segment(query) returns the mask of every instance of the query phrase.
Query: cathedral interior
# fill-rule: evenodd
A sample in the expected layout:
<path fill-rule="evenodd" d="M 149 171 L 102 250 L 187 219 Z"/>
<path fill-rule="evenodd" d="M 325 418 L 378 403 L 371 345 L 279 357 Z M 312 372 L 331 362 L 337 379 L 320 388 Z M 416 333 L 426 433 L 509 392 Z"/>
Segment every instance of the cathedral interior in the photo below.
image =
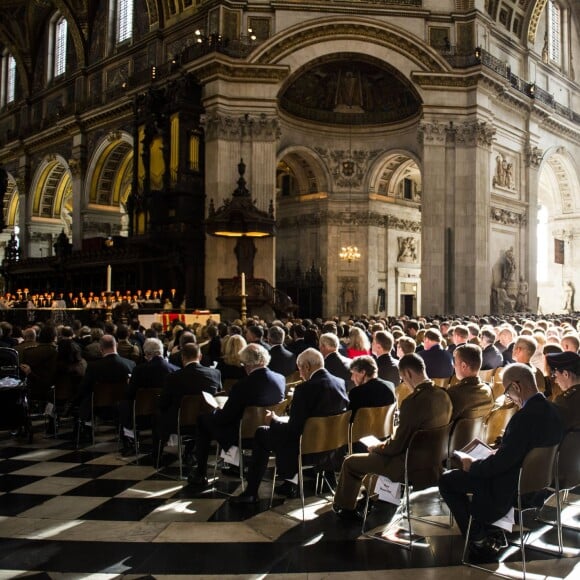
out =
<path fill-rule="evenodd" d="M 176 295 L 173 306 L 218 312 L 227 320 L 240 316 L 240 293 L 247 294 L 248 312 L 270 320 L 277 316 L 424 315 L 570 311 L 580 276 L 580 94 L 575 69 L 580 67 L 580 0 L 0 0 L 0 244 L 2 292 L 73 293 L 110 290 L 133 294 L 159 288 Z M 21 446 L 0 444 L 0 578 L 47 578 L 260 577 L 290 574 L 300 577 L 432 578 L 464 578 L 459 530 L 428 531 L 427 548 L 409 553 L 360 537 L 359 529 L 335 526 L 328 502 L 310 501 L 308 521 L 303 524 L 297 502 L 270 510 L 264 502 L 248 513 L 229 510 L 222 494 L 191 497 L 185 486 L 158 475 L 151 465 L 123 465 L 114 453 L 114 443 L 104 438 L 92 452 L 77 452 L 52 439 Z M 533 578 L 578 578 L 578 553 L 559 559 L 530 556 L 529 569 Z M 566 532 L 567 545 L 578 546 L 578 532 Z M 226 478 L 219 492 L 232 493 L 236 486 Z M 433 509 L 441 503 L 433 496 L 425 499 Z"/>

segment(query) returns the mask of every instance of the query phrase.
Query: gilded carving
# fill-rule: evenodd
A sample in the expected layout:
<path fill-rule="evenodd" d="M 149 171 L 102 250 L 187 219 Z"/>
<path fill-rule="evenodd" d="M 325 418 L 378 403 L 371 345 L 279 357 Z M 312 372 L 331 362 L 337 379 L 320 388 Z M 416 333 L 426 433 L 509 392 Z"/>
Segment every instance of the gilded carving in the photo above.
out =
<path fill-rule="evenodd" d="M 528 29 L 528 41 L 533 45 L 535 42 L 539 22 L 545 7 L 547 3 L 547 0 L 536 0 L 536 2 L 531 15 L 529 24 Z"/>
<path fill-rule="evenodd" d="M 82 164 L 81 160 L 75 158 L 71 158 L 68 162 L 69 169 L 72 175 L 72 176 L 77 177 L 81 175 L 82 165 Z"/>

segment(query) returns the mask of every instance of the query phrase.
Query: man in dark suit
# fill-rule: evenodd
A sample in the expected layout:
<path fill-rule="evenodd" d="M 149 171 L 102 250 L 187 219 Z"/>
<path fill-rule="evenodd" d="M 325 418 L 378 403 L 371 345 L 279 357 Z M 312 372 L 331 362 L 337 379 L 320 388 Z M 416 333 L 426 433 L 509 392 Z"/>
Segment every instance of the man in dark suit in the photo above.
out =
<path fill-rule="evenodd" d="M 320 336 L 319 343 L 319 348 L 324 358 L 324 368 L 333 375 L 345 381 L 347 392 L 353 387 L 350 370 L 351 359 L 340 354 L 339 351 L 340 343 L 337 335 L 330 333 L 325 333 Z"/>
<path fill-rule="evenodd" d="M 116 339 L 111 335 L 105 334 L 98 340 L 103 357 L 89 362 L 85 375 L 80 387 L 80 393 L 81 399 L 79 413 L 81 420 L 89 421 L 91 417 L 91 397 L 96 383 L 112 383 L 127 384 L 129 378 L 135 367 L 135 362 L 119 356 L 116 350 Z"/>
<path fill-rule="evenodd" d="M 377 407 L 389 405 L 395 403 L 395 388 L 393 383 L 378 378 L 378 370 L 376 361 L 372 356 L 366 355 L 355 358 L 352 362 L 350 368 L 353 382 L 355 387 L 349 391 L 349 409 L 353 410 L 352 419 L 354 419 L 357 410 L 362 407 Z"/>
<path fill-rule="evenodd" d="M 282 402 L 285 392 L 285 380 L 283 376 L 270 370 L 267 366 L 270 361 L 269 353 L 264 348 L 257 344 L 249 344 L 239 352 L 240 360 L 244 366 L 247 376 L 234 384 L 227 401 L 223 409 L 216 409 L 214 413 L 200 417 L 198 423 L 198 433 L 195 453 L 197 461 L 197 466 L 195 470 L 188 478 L 189 483 L 197 486 L 204 487 L 208 485 L 206 473 L 211 440 L 217 440 L 222 448 L 226 450 L 238 442 L 239 423 L 247 406 L 265 406 L 272 405 Z"/>
<path fill-rule="evenodd" d="M 268 340 L 271 346 L 269 353 L 271 358 L 268 367 L 273 371 L 281 374 L 285 377 L 291 375 L 297 370 L 296 365 L 296 356 L 283 346 L 285 335 L 284 330 L 278 326 L 271 326 L 268 331 Z"/>
<path fill-rule="evenodd" d="M 153 450 L 155 456 L 160 440 L 164 445 L 170 434 L 177 432 L 177 417 L 182 398 L 186 395 L 199 394 L 203 391 L 214 395 L 221 389 L 221 374 L 219 370 L 203 366 L 200 362 L 202 355 L 198 343 L 186 343 L 181 350 L 184 367 L 176 372 L 167 375 L 165 379 L 165 386 L 158 403 L 159 413 L 156 422 Z"/>
<path fill-rule="evenodd" d="M 470 512 L 473 517 L 470 535 L 472 552 L 487 556 L 497 554 L 499 547 L 497 541 L 490 533 L 490 525 L 505 515 L 513 505 L 517 488 L 519 470 L 527 453 L 533 448 L 551 446 L 559 443 L 563 435 L 563 426 L 556 408 L 538 391 L 533 370 L 525 364 L 516 363 L 507 367 L 502 378 L 505 394 L 520 409 L 509 422 L 500 445 L 494 454 L 482 460 L 462 459 L 462 469 L 451 470 L 442 475 L 439 484 L 440 493 L 448 505 L 462 533 L 466 535 Z M 468 494 L 473 494 L 470 502 Z"/>
<path fill-rule="evenodd" d="M 394 341 L 393 335 L 388 331 L 380 330 L 374 333 L 372 343 L 372 352 L 377 357 L 378 377 L 384 380 L 392 383 L 396 387 L 401 383 L 398 368 L 398 361 L 391 354 L 393 349 Z"/>
<path fill-rule="evenodd" d="M 249 344 L 257 344 L 261 346 L 268 351 L 269 351 L 271 347 L 268 343 L 263 340 L 264 334 L 263 328 L 257 325 L 247 326 L 246 333 L 246 339 Z"/>
<path fill-rule="evenodd" d="M 442 337 L 440 333 L 437 329 L 432 328 L 425 330 L 424 343 L 424 349 L 418 353 L 425 362 L 427 375 L 432 379 L 439 378 L 446 378 L 451 377 L 454 371 L 452 356 L 449 351 L 444 350 L 441 346 Z"/>
<path fill-rule="evenodd" d="M 266 470 L 270 452 L 275 450 L 279 476 L 288 481 L 296 475 L 298 468 L 298 443 L 308 417 L 334 415 L 346 410 L 348 402 L 344 381 L 330 374 L 324 367 L 324 361 L 321 353 L 312 348 L 308 348 L 297 357 L 297 365 L 304 382 L 296 388 L 292 403 L 289 422 L 281 422 L 272 411 L 266 415 L 267 426 L 258 428 L 255 435 L 253 453 L 247 480 L 247 488 L 241 495 L 230 498 L 230 503 L 254 503 L 258 501 L 258 488 Z M 289 495 L 295 495 L 295 484 L 285 485 L 283 492 Z"/>
<path fill-rule="evenodd" d="M 290 336 L 292 340 L 287 346 L 288 350 L 289 350 L 297 356 L 306 349 L 308 348 L 305 338 L 306 329 L 304 325 L 300 324 L 294 324 L 290 330 Z"/>
<path fill-rule="evenodd" d="M 503 366 L 503 358 L 500 352 L 494 343 L 495 341 L 495 334 L 490 326 L 489 328 L 482 328 L 481 335 L 482 359 L 482 370 L 491 370 Z"/>
<path fill-rule="evenodd" d="M 180 369 L 163 358 L 163 344 L 158 338 L 149 338 L 144 341 L 143 350 L 145 362 L 136 366 L 131 376 L 126 392 L 126 399 L 120 402 L 119 407 L 120 421 L 125 430 L 133 430 L 133 405 L 138 389 L 163 388 L 167 375 Z M 134 436 L 123 435 L 123 455 L 133 452 Z"/>

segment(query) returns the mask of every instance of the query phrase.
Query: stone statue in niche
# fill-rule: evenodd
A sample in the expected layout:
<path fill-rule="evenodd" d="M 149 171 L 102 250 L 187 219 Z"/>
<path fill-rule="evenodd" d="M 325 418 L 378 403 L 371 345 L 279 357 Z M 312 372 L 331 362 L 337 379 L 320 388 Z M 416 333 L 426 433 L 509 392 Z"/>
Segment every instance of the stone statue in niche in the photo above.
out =
<path fill-rule="evenodd" d="M 565 297 L 565 301 L 564 308 L 569 314 L 575 311 L 574 303 L 575 295 L 575 287 L 572 281 L 567 281 L 564 289 Z"/>
<path fill-rule="evenodd" d="M 502 267 L 502 278 L 501 282 L 506 285 L 506 287 L 510 285 L 514 280 L 517 267 L 516 264 L 513 247 L 510 247 L 505 253 L 503 262 Z"/>
<path fill-rule="evenodd" d="M 343 313 L 354 313 L 355 311 L 358 298 L 358 293 L 355 285 L 353 281 L 345 281 L 342 286 L 341 293 L 341 305 Z"/>
<path fill-rule="evenodd" d="M 524 312 L 528 310 L 528 302 L 529 286 L 528 282 L 524 280 L 523 276 L 520 276 L 520 280 L 518 286 L 518 292 L 516 300 L 515 309 L 518 312 Z"/>
<path fill-rule="evenodd" d="M 496 169 L 492 180 L 493 186 L 498 186 L 513 190 L 515 189 L 514 172 L 513 163 L 508 161 L 501 153 L 496 156 Z"/>
<path fill-rule="evenodd" d="M 493 289 L 493 293 L 492 300 L 495 306 L 496 313 L 501 314 L 513 312 L 516 301 L 511 297 L 508 294 L 505 283 L 503 283 L 498 287 Z"/>
<path fill-rule="evenodd" d="M 417 250 L 417 244 L 415 238 L 411 237 L 398 237 L 399 254 L 398 255 L 397 261 L 407 263 L 415 263 L 418 261 Z"/>

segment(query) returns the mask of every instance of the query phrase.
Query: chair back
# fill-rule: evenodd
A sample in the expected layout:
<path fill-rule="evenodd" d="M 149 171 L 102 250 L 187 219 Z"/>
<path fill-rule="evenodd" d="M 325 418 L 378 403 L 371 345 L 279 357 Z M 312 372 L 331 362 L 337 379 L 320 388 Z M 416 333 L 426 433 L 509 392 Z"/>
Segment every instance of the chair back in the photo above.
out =
<path fill-rule="evenodd" d="M 485 420 L 484 427 L 484 441 L 488 444 L 493 443 L 498 437 L 502 435 L 512 416 L 516 413 L 518 409 L 516 405 L 512 403 L 492 410 Z"/>
<path fill-rule="evenodd" d="M 493 383 L 490 384 L 494 400 L 503 395 L 504 393 L 504 389 L 502 379 L 505 367 L 498 367 L 495 371 Z"/>
<path fill-rule="evenodd" d="M 497 369 L 489 369 L 485 370 L 480 370 L 478 374 L 480 378 L 482 381 L 490 384 L 490 386 L 493 381 L 494 374 L 496 370 Z"/>
<path fill-rule="evenodd" d="M 461 449 L 475 438 L 480 438 L 483 429 L 485 417 L 472 418 L 461 418 L 456 420 L 453 424 L 449 439 L 448 456 L 455 450 Z"/>
<path fill-rule="evenodd" d="M 447 457 L 449 437 L 453 423 L 435 428 L 418 430 L 412 436 L 406 452 L 405 461 L 406 483 L 411 484 L 415 490 L 422 489 L 436 485 L 442 470 L 443 463 Z"/>
<path fill-rule="evenodd" d="M 12 348 L 6 347 L 2 347 L 0 350 L 0 378 L 10 377 L 16 379 L 20 379 L 19 362 L 19 358 L 18 351 Z"/>
<path fill-rule="evenodd" d="M 349 437 L 349 428 L 352 411 L 347 411 L 339 414 L 323 417 L 311 417 L 306 420 L 303 432 L 300 438 L 300 454 L 303 455 L 331 451 L 348 445 Z"/>
<path fill-rule="evenodd" d="M 571 489 L 580 484 L 580 430 L 575 430 L 567 432 L 559 447 L 557 458 L 557 475 L 559 483 L 559 490 Z"/>
<path fill-rule="evenodd" d="M 163 390 L 162 388 L 139 388 L 136 393 L 134 411 L 134 416 L 142 416 L 153 415 L 157 410 L 157 406 L 158 400 Z"/>
<path fill-rule="evenodd" d="M 286 383 L 286 384 L 293 383 L 297 383 L 301 382 L 300 371 L 297 370 L 285 377 Z"/>
<path fill-rule="evenodd" d="M 379 407 L 364 407 L 360 408 L 356 411 L 354 419 L 351 425 L 350 447 L 352 452 L 352 444 L 364 437 L 369 435 L 373 435 L 379 439 L 383 439 L 391 435 L 392 431 L 394 413 L 397 407 L 393 402 L 393 404 Z"/>
<path fill-rule="evenodd" d="M 110 407 L 115 405 L 125 398 L 127 383 L 126 381 L 117 383 L 99 382 L 95 383 L 93 391 L 93 407 Z"/>
<path fill-rule="evenodd" d="M 459 380 L 456 374 L 454 374 L 449 378 L 448 385 L 449 387 L 453 386 L 459 382 Z"/>
<path fill-rule="evenodd" d="M 200 414 L 208 413 L 212 411 L 201 394 L 194 394 L 192 395 L 186 395 L 182 397 L 178 413 L 178 429 L 195 427 Z"/>
<path fill-rule="evenodd" d="M 55 401 L 68 401 L 77 395 L 78 391 L 78 380 L 74 379 L 69 375 L 61 375 L 55 377 L 54 383 L 55 393 Z"/>
<path fill-rule="evenodd" d="M 401 382 L 395 389 L 395 394 L 397 401 L 397 406 L 400 408 L 404 400 L 413 393 L 413 389 L 407 383 Z"/>
<path fill-rule="evenodd" d="M 275 405 L 263 406 L 249 406 L 245 408 L 241 421 L 240 420 L 239 435 L 240 439 L 252 439 L 257 429 L 261 426 L 265 425 L 265 417 L 267 411 L 273 411 L 276 415 L 280 416 L 284 414 L 288 405 L 288 401 L 286 398 L 285 400 Z"/>
<path fill-rule="evenodd" d="M 292 382 L 286 382 L 285 393 L 286 397 L 292 391 L 299 385 L 304 381 L 300 379 Z"/>
<path fill-rule="evenodd" d="M 555 464 L 555 458 L 560 444 L 556 444 L 548 447 L 537 447 L 530 450 L 526 455 L 520 470 L 519 485 L 519 491 L 520 495 L 536 492 L 551 486 L 553 479 Z"/>
<path fill-rule="evenodd" d="M 450 379 L 449 377 L 444 377 L 442 378 L 431 378 L 431 379 L 435 385 L 441 388 L 447 389 L 449 387 Z"/>

